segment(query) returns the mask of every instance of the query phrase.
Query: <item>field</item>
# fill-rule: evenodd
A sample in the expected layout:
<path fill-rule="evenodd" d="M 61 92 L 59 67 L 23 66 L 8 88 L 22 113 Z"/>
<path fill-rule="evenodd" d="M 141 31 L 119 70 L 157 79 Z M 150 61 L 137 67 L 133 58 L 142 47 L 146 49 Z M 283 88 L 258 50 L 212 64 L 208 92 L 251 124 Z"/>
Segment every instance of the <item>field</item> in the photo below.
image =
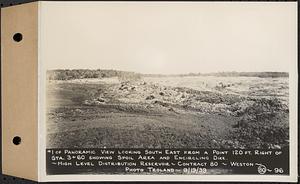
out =
<path fill-rule="evenodd" d="M 162 77 L 149 76 L 136 79 L 132 78 L 128 79 L 119 77 L 60 80 L 47 80 L 47 148 L 174 148 L 275 148 L 279 149 L 289 145 L 288 77 L 226 77 L 204 76 L 170 76 Z"/>

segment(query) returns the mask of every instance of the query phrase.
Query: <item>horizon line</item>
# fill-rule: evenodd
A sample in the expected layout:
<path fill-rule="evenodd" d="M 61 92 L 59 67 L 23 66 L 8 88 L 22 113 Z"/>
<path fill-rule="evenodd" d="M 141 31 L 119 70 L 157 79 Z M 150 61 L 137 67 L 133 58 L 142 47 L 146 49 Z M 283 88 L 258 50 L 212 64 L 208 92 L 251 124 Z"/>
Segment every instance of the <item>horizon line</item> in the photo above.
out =
<path fill-rule="evenodd" d="M 58 69 L 47 69 L 47 71 L 64 70 L 95 70 L 93 71 L 100 70 L 108 70 L 124 72 L 129 72 L 146 75 L 181 75 L 202 74 L 209 74 L 226 73 L 291 73 L 288 71 L 272 71 L 268 70 L 262 71 L 226 71 L 217 71 L 211 72 L 213 71 L 207 72 L 194 72 L 176 73 L 145 73 L 133 71 L 128 70 L 110 69 L 106 69 L 96 68 L 98 69 L 92 68 L 94 69 L 88 68 L 79 68 L 81 69 L 75 68 L 67 68 L 61 69 L 62 68 Z"/>

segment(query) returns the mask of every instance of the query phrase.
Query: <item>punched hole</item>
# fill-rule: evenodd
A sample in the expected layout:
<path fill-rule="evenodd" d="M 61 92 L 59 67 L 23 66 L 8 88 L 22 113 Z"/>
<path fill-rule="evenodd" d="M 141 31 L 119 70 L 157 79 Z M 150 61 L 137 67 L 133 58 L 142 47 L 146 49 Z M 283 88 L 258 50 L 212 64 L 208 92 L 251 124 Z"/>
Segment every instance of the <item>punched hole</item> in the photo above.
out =
<path fill-rule="evenodd" d="M 19 145 L 21 142 L 21 137 L 17 136 L 16 135 L 13 139 L 13 143 L 16 145 Z"/>
<path fill-rule="evenodd" d="M 20 33 L 16 33 L 15 35 L 14 33 L 13 39 L 14 41 L 19 42 L 23 39 L 23 35 Z"/>

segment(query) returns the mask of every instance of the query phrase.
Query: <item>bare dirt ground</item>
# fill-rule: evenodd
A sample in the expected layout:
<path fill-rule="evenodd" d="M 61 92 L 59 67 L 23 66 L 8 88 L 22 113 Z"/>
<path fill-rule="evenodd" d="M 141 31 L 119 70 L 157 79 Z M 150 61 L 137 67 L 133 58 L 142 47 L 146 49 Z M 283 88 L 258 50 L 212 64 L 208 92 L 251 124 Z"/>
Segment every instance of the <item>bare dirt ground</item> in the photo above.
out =
<path fill-rule="evenodd" d="M 133 81 L 121 81 L 115 78 L 100 80 L 89 80 L 83 79 L 68 81 L 49 81 L 47 88 L 47 148 L 135 148 L 280 148 L 288 146 L 288 104 L 285 98 L 267 94 L 279 94 L 278 88 L 262 89 L 266 91 L 263 96 L 247 95 L 244 90 L 240 96 L 236 91 L 232 94 L 232 88 L 237 87 L 229 84 L 217 84 L 210 90 L 170 86 L 164 84 L 151 82 L 143 80 Z M 284 86 L 277 87 L 285 90 Z"/>

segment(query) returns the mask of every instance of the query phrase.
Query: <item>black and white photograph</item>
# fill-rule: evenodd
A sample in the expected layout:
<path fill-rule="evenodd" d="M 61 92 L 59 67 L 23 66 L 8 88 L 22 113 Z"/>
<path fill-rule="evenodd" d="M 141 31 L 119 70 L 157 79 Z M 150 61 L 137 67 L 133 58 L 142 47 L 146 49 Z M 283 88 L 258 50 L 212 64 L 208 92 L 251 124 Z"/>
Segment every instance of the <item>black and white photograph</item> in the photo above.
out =
<path fill-rule="evenodd" d="M 238 148 L 242 149 L 257 148 L 275 148 L 279 149 L 289 146 L 288 72 L 224 72 L 203 74 L 199 73 L 177 74 L 170 75 L 162 74 L 144 74 L 124 71 L 99 69 L 95 70 L 75 69 L 77 70 L 58 70 L 48 71 L 48 82 L 47 91 L 49 96 L 48 109 L 48 147 L 53 148 L 181 148 Z"/>
<path fill-rule="evenodd" d="M 102 1 L 30 1 L 22 0 L 11 2 L 1 0 L 1 67 L 1 162 L 1 182 L 47 182 L 185 182 L 298 182 L 298 177 L 298 30 L 298 3 L 289 1 Z"/>
<path fill-rule="evenodd" d="M 48 174 L 193 174 L 271 174 L 289 175 L 289 154 L 291 139 L 291 127 L 297 123 L 291 115 L 291 82 L 295 78 L 296 54 L 296 8 L 293 3 L 171 3 L 165 2 L 149 3 L 77 3 L 73 2 L 64 7 L 52 2 L 44 6 L 41 27 L 42 31 L 41 56 L 45 73 L 45 121 L 47 154 L 54 154 L 55 150 L 64 149 L 64 154 L 70 155 L 79 153 L 97 155 L 97 151 L 108 158 L 98 158 L 97 166 L 91 161 L 71 163 L 71 167 L 77 167 L 77 171 L 55 170 L 50 168 Z M 149 164 L 150 168 L 144 162 L 154 160 L 160 163 L 160 154 L 170 156 L 176 154 L 180 156 L 180 162 L 195 163 L 182 165 L 189 167 L 182 170 L 168 165 L 167 169 L 156 168 L 157 164 Z M 118 164 L 122 161 L 137 160 L 142 168 L 136 168 L 131 165 L 116 169 L 101 170 L 102 163 L 106 162 Z M 109 153 L 115 154 L 117 152 L 131 155 L 122 157 L 109 158 Z M 255 156 L 256 161 L 242 160 L 241 155 Z M 240 156 L 237 162 L 231 162 L 228 154 Z M 276 160 L 274 153 L 283 153 L 281 160 Z M 58 160 L 54 167 L 69 165 Z M 213 168 L 212 157 L 221 167 Z M 52 14 L 63 15 L 54 22 Z M 176 164 L 180 168 L 178 157 L 174 156 Z M 266 164 L 261 160 L 275 160 Z M 278 168 L 271 164 L 282 163 Z M 228 163 L 233 169 L 224 168 Z M 142 153 L 147 156 L 138 155 Z"/>

